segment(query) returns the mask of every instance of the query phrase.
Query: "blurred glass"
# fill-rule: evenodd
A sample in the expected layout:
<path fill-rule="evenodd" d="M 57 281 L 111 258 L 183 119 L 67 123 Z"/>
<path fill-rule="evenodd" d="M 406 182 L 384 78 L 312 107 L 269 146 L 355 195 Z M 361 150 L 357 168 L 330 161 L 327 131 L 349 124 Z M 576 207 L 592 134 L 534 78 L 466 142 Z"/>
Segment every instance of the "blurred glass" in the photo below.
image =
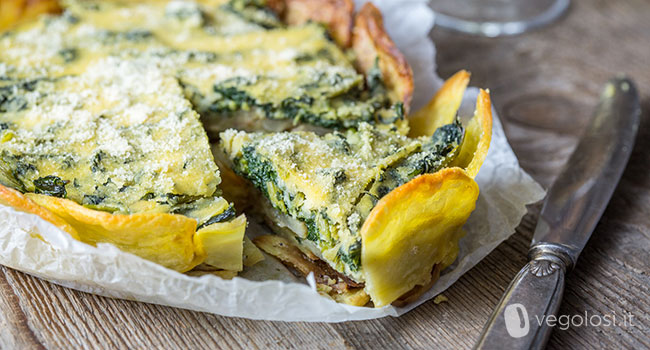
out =
<path fill-rule="evenodd" d="M 547 25 L 562 15 L 568 8 L 570 0 L 430 0 L 431 6 L 436 13 L 435 22 L 437 26 L 470 34 L 492 37 L 520 34 L 532 29 Z"/>

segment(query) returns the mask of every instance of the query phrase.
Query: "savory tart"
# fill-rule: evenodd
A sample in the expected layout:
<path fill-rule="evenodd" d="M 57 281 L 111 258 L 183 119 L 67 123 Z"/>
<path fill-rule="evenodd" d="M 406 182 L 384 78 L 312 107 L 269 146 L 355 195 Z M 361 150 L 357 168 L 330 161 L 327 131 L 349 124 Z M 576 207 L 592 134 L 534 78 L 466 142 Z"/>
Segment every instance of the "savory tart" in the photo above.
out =
<path fill-rule="evenodd" d="M 267 223 L 296 246 L 311 260 L 321 260 L 337 272 L 331 280 L 323 280 L 324 287 L 336 285 L 335 294 L 352 292 L 358 297 L 358 288 L 363 287 L 377 307 L 392 302 L 415 287 L 429 283 L 434 266 L 442 270 L 456 259 L 461 227 L 473 209 L 479 190 L 471 177 L 477 164 L 482 163 L 486 153 L 477 152 L 479 142 L 485 144 L 491 129 L 488 95 L 483 91 L 479 97 L 476 115 L 469 124 L 470 128 L 466 133 L 458 119 L 439 127 L 430 135 L 411 138 L 392 131 L 385 131 L 363 122 L 356 128 L 319 135 L 312 132 L 298 131 L 275 133 L 254 133 L 232 130 L 221 133 L 221 144 L 235 171 L 249 180 L 267 198 L 259 202 Z M 266 252 L 286 258 L 276 239 L 263 238 L 256 241 Z"/>
<path fill-rule="evenodd" d="M 0 28 L 11 28 L 0 35 L 0 203 L 38 215 L 90 245 L 105 242 L 173 269 L 194 275 L 213 274 L 229 279 L 264 257 L 244 235 L 246 218 L 237 214 L 232 203 L 260 214 L 277 234 L 257 237 L 254 243 L 302 274 L 314 273 L 320 292 L 351 305 L 405 303 L 417 299 L 457 257 L 461 227 L 473 209 L 479 191 L 474 179 L 486 155 L 491 135 L 490 100 L 485 90 L 479 96 L 476 115 L 465 125 L 456 114 L 470 76 L 463 70 L 450 79 L 425 108 L 409 116 L 414 73 L 385 31 L 380 11 L 368 2 L 355 14 L 352 0 L 219 0 L 187 1 L 13 0 L 1 2 Z M 250 195 L 265 197 L 251 204 Z M 55 13 L 30 20 L 40 13 Z"/>

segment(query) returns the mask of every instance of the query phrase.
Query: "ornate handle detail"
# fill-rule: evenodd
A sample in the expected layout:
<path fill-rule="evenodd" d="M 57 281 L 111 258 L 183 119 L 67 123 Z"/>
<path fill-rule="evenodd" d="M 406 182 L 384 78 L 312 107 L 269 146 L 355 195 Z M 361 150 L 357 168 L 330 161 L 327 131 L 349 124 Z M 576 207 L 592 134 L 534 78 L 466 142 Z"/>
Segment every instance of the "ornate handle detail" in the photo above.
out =
<path fill-rule="evenodd" d="M 538 277 L 545 277 L 551 275 L 561 268 L 558 264 L 552 261 L 539 259 L 540 260 L 534 260 L 530 262 L 530 270 L 529 268 L 530 273 Z"/>
<path fill-rule="evenodd" d="M 563 295 L 565 274 L 572 262 L 566 255 L 561 252 L 562 248 L 548 244 L 539 244 L 532 248 L 529 255 L 532 259 L 517 275 L 507 290 L 482 332 L 474 349 L 543 349 L 548 339 L 552 328 L 547 325 L 546 318 L 551 315 L 556 315 Z"/>

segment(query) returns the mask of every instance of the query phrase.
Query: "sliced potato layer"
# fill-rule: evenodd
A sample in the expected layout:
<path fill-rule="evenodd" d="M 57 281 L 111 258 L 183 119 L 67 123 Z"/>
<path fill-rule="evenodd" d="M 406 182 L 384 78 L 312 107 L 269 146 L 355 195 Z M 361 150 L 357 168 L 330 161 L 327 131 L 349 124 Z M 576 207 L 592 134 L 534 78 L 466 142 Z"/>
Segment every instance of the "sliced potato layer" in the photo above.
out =
<path fill-rule="evenodd" d="M 409 117 L 409 124 L 410 128 L 409 137 L 430 136 L 439 128 L 453 122 L 456 117 L 471 75 L 465 70 L 461 70 L 448 79 L 427 105 Z M 481 89 L 477 99 L 475 114 L 466 126 L 464 138 L 458 155 L 451 165 L 465 169 L 470 176 L 475 178 L 487 155 L 491 140 L 492 130 L 492 116 L 490 94 L 486 91 Z"/>
<path fill-rule="evenodd" d="M 242 214 L 234 220 L 227 222 L 216 223 L 198 230 L 194 237 L 194 241 L 200 254 L 205 256 L 205 263 L 221 269 L 240 271 L 243 269 L 243 244 L 244 234 L 246 227 L 246 217 Z"/>
<path fill-rule="evenodd" d="M 458 155 L 456 159 L 452 162 L 452 166 L 457 166 L 465 169 L 470 176 L 474 178 L 477 174 L 484 161 L 487 156 L 491 140 L 492 130 L 492 120 L 491 103 L 489 93 L 481 89 L 477 99 L 476 109 L 475 114 L 466 127 L 465 136 Z"/>
<path fill-rule="evenodd" d="M 461 70 L 448 79 L 427 105 L 422 108 L 409 117 L 410 137 L 428 136 L 432 135 L 439 128 L 445 125 L 453 123 L 456 117 L 470 78 L 470 73 L 464 70 Z"/>
<path fill-rule="evenodd" d="M 243 265 L 247 267 L 253 266 L 259 262 L 263 261 L 265 259 L 263 254 L 259 248 L 245 235 L 243 245 Z"/>
<path fill-rule="evenodd" d="M 79 236 L 75 228 L 61 218 L 55 215 L 51 212 L 25 197 L 22 193 L 14 189 L 0 185 L 0 204 L 10 206 L 17 210 L 34 214 L 53 224 L 62 230 L 70 234 L 75 240 L 80 240 Z"/>
<path fill-rule="evenodd" d="M 86 208 L 70 200 L 39 194 L 27 193 L 25 196 L 34 202 L 65 221 L 75 229 L 81 241 L 93 245 L 100 243 L 111 243 L 121 250 L 131 253 L 169 268 L 179 271 L 188 271 L 200 262 L 200 256 L 196 254 L 192 240 L 196 225 L 196 220 L 183 216 L 163 213 L 140 213 L 128 215 L 112 214 Z"/>
<path fill-rule="evenodd" d="M 458 242 L 462 235 L 461 227 L 474 209 L 479 191 L 478 186 L 464 170 L 457 168 L 448 168 L 435 173 L 420 176 L 394 190 L 380 200 L 362 227 L 361 234 L 363 240 L 361 261 L 365 271 L 366 291 L 378 308 L 394 301 L 418 285 L 427 285 L 432 277 L 432 269 L 435 264 L 441 264 L 441 269 L 449 265 L 456 259 L 458 252 Z"/>
<path fill-rule="evenodd" d="M 19 210 L 37 215 L 68 233 L 74 238 L 88 244 L 109 243 L 124 251 L 141 257 L 180 272 L 188 271 L 201 263 L 205 263 L 224 270 L 241 271 L 243 258 L 243 237 L 246 226 L 246 219 L 244 214 L 229 222 L 216 223 L 195 231 L 197 223 L 195 219 L 180 215 L 163 213 L 139 213 L 127 215 L 113 214 L 86 208 L 70 200 L 44 195 L 29 193 L 23 195 L 17 191 L 0 185 L 0 204 L 9 205 Z"/>

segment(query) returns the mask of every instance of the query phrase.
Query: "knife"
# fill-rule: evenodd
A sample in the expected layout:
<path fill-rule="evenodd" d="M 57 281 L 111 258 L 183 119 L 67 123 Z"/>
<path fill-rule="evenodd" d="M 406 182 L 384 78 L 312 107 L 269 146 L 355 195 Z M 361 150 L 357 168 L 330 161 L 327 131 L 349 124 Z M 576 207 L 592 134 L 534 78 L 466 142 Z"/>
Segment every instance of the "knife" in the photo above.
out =
<path fill-rule="evenodd" d="M 574 267 L 579 256 L 605 209 L 629 159 L 639 125 L 640 109 L 637 91 L 631 80 L 622 77 L 610 80 L 603 90 L 597 111 L 564 168 L 548 192 L 535 230 L 528 256 L 529 262 L 514 278 L 483 330 L 474 349 L 543 349 L 552 331 L 548 317 L 552 315 L 556 318 L 563 294 L 565 274 Z"/>

